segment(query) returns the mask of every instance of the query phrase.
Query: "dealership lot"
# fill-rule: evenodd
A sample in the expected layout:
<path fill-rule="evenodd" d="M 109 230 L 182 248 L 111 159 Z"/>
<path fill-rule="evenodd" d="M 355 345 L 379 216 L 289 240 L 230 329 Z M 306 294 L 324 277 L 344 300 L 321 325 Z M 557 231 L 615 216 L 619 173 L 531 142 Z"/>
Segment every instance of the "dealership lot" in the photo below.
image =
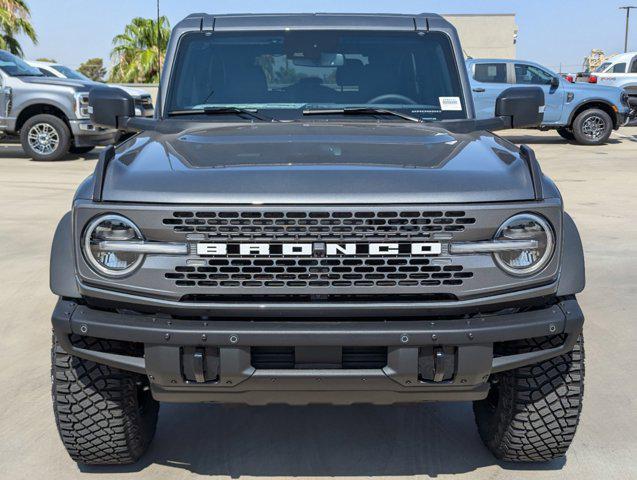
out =
<path fill-rule="evenodd" d="M 156 440 L 140 464 L 126 468 L 81 470 L 68 458 L 57 435 L 50 403 L 49 381 L 50 314 L 56 298 L 48 291 L 49 247 L 58 219 L 68 210 L 76 185 L 94 169 L 97 153 L 51 164 L 30 161 L 16 144 L 0 143 L 0 270 L 2 274 L 0 336 L 0 478 L 29 478 L 45 472 L 50 479 L 88 478 L 85 472 L 103 473 L 102 478 L 192 478 L 198 475 L 231 477 L 426 476 L 445 478 L 513 478 L 625 479 L 634 477 L 637 470 L 637 381 L 633 372 L 637 357 L 634 341 L 637 336 L 637 197 L 637 126 L 615 131 L 610 144 L 598 148 L 569 145 L 556 134 L 527 131 L 507 132 L 504 136 L 517 143 L 528 143 L 536 150 L 544 171 L 556 181 L 582 235 L 587 256 L 588 285 L 580 300 L 588 321 L 585 327 L 587 355 L 587 380 L 582 424 L 566 460 L 539 466 L 499 465 L 479 440 L 469 404 L 437 404 L 391 407 L 221 407 L 205 405 L 162 405 Z"/>

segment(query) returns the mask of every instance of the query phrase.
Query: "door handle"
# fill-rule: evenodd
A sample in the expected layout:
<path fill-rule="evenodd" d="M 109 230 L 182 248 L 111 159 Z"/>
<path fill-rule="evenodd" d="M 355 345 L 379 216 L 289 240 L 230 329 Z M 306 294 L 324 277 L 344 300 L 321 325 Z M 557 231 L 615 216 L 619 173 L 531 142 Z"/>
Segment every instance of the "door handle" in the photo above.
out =
<path fill-rule="evenodd" d="M 481 93 L 485 92 L 485 89 L 480 87 L 476 87 L 478 88 L 473 88 L 472 91 L 477 93 Z"/>

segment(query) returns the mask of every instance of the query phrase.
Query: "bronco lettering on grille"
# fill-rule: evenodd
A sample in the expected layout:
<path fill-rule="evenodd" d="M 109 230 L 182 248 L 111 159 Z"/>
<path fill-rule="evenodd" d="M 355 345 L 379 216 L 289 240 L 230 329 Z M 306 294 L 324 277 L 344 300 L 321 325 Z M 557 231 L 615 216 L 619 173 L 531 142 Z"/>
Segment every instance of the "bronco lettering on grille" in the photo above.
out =
<path fill-rule="evenodd" d="M 285 256 L 304 257 L 355 256 L 359 255 L 374 256 L 408 255 L 413 256 L 433 256 L 441 254 L 442 248 L 440 243 L 322 243 L 287 243 L 279 244 L 257 243 L 198 243 L 196 247 L 196 253 L 201 256 Z"/>

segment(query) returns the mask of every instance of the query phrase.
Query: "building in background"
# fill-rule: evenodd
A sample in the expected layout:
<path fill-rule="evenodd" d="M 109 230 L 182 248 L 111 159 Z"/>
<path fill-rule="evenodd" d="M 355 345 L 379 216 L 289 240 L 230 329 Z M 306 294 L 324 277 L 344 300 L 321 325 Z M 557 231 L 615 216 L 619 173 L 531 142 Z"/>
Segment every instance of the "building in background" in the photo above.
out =
<path fill-rule="evenodd" d="M 515 14 L 446 14 L 442 16 L 455 26 L 458 31 L 465 54 L 473 58 L 516 58 L 516 44 L 518 29 L 515 20 Z"/>

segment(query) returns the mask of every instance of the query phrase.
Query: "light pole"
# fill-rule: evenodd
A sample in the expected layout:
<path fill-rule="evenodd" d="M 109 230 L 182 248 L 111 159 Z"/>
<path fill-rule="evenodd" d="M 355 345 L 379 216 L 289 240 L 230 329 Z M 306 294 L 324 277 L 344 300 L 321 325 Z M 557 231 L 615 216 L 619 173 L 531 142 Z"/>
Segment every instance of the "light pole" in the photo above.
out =
<path fill-rule="evenodd" d="M 626 20 L 625 39 L 624 52 L 626 53 L 628 50 L 628 41 L 629 23 L 630 11 L 637 8 L 637 6 L 624 6 L 618 8 L 626 10 Z"/>

